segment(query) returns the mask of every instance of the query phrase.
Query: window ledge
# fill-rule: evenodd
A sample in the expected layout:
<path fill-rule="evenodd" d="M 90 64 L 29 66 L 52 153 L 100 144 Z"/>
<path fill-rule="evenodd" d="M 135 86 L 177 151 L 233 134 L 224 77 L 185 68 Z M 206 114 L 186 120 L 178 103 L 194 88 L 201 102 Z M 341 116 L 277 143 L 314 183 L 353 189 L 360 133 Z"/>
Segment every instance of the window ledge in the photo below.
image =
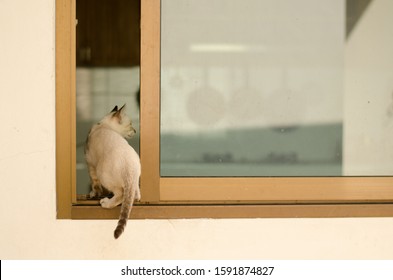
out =
<path fill-rule="evenodd" d="M 379 204 L 368 204 L 362 203 L 360 204 L 301 204 L 279 205 L 146 205 L 136 204 L 133 208 L 129 219 L 186 219 L 209 218 L 322 218 L 320 217 L 329 218 L 368 217 L 393 217 L 393 203 Z M 89 205 L 75 205 L 71 207 L 71 219 L 118 219 L 119 216 L 120 206 L 113 209 L 105 209 L 99 206 Z"/>

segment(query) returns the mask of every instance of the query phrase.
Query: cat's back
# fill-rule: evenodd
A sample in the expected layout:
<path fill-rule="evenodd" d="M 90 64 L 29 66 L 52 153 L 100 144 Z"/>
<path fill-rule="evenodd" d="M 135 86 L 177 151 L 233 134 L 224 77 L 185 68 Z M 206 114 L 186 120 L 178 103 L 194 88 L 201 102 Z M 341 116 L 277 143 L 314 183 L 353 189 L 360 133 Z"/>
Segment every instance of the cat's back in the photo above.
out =
<path fill-rule="evenodd" d="M 102 125 L 97 125 L 92 128 L 89 134 L 86 143 L 86 155 L 87 159 L 94 157 L 94 159 L 98 158 L 103 158 L 109 156 L 118 156 L 122 154 L 133 154 L 133 149 L 128 143 L 120 134 L 113 130 L 109 127 Z"/>
<path fill-rule="evenodd" d="M 94 144 L 102 144 L 99 142 L 102 142 L 109 146 L 111 146 L 114 144 L 118 145 L 127 144 L 128 142 L 118 133 L 109 127 L 107 126 L 101 125 L 97 125 L 97 127 L 93 127 L 92 130 L 89 135 L 89 141 Z"/>

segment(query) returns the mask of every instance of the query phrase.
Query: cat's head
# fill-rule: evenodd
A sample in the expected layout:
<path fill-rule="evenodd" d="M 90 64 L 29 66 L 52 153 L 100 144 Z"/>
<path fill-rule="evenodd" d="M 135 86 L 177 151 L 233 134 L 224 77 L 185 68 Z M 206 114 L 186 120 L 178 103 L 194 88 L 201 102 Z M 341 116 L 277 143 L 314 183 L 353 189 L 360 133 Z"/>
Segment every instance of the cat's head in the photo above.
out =
<path fill-rule="evenodd" d="M 119 109 L 118 110 L 118 106 L 115 106 L 111 112 L 101 121 L 105 123 L 120 134 L 125 138 L 129 138 L 135 135 L 136 131 L 132 125 L 131 119 L 126 115 L 125 110 L 126 105 L 125 104 Z"/>

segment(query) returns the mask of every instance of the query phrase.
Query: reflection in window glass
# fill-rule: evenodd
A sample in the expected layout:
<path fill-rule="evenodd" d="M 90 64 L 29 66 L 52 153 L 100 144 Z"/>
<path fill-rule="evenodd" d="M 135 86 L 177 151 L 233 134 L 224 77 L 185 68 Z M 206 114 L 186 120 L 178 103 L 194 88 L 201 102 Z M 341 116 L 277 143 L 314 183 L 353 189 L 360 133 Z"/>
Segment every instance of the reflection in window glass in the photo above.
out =
<path fill-rule="evenodd" d="M 392 36 L 389 28 L 393 23 L 387 12 L 392 6 L 386 1 L 375 0 L 359 9 L 357 5 L 365 1 L 263 0 L 163 0 L 161 22 L 161 176 L 330 176 L 353 175 L 389 175 L 393 173 L 393 144 L 393 123 L 391 110 L 393 84 L 392 75 Z M 351 14 L 351 33 L 348 29 L 348 14 Z"/>

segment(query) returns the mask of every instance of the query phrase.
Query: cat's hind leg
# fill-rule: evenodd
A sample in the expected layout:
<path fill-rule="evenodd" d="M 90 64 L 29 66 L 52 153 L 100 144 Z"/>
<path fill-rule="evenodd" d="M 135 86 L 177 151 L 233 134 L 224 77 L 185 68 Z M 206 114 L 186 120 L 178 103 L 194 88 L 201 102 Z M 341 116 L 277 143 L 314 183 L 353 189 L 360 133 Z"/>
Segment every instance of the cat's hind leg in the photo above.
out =
<path fill-rule="evenodd" d="M 123 192 L 121 191 L 114 191 L 114 196 L 111 198 L 106 197 L 100 200 L 100 203 L 103 208 L 113 208 L 117 206 L 123 202 Z"/>

